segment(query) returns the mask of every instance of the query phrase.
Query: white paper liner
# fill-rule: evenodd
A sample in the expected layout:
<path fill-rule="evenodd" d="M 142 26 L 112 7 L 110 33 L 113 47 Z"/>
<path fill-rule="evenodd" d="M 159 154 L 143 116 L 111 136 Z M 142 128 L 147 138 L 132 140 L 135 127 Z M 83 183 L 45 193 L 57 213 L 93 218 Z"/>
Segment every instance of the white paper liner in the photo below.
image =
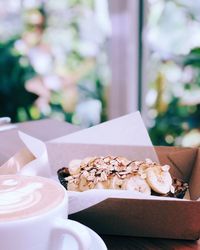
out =
<path fill-rule="evenodd" d="M 65 162 L 69 164 L 69 160 L 76 159 L 76 146 L 74 152 L 70 151 L 72 143 L 79 145 L 81 150 L 81 143 L 85 142 L 86 143 L 90 142 L 88 148 L 86 147 L 84 152 L 79 152 L 79 155 L 91 156 L 87 150 L 93 148 L 92 143 L 99 143 L 99 148 L 104 146 L 103 144 L 117 145 L 125 147 L 125 145 L 136 147 L 137 146 L 146 146 L 150 148 L 146 152 L 140 151 L 135 156 L 139 160 L 144 160 L 147 155 L 154 161 L 157 161 L 158 159 L 145 127 L 142 121 L 140 114 L 137 111 L 136 113 L 119 118 L 96 126 L 82 131 L 77 132 L 67 136 L 62 137 L 45 144 L 45 143 L 39 140 L 21 132 L 18 134 L 26 146 L 36 158 L 36 159 L 32 161 L 23 167 L 17 169 L 17 174 L 30 175 L 37 175 L 53 179 L 58 181 L 55 170 L 66 165 L 61 165 Z M 126 198 L 141 199 L 174 200 L 173 198 L 149 196 L 136 192 L 124 190 L 91 190 L 83 192 L 68 192 L 69 198 L 69 214 L 75 213 L 94 205 L 108 198 Z M 6 175 L 7 168 L 4 169 L 1 169 L 1 175 L 4 170 Z M 48 145 L 51 149 L 49 152 Z M 128 155 L 122 155 L 126 157 Z"/>
<path fill-rule="evenodd" d="M 153 200 L 167 200 L 172 201 L 176 200 L 181 201 L 185 201 L 185 199 L 181 199 L 168 197 L 163 197 L 146 195 L 141 193 L 132 191 L 124 190 L 107 190 L 101 189 L 103 190 L 96 189 L 92 189 L 94 190 L 89 190 L 82 192 L 77 192 L 67 191 L 69 199 L 69 214 L 72 214 L 88 208 L 100 202 L 109 198 L 115 198 L 132 199 Z"/>

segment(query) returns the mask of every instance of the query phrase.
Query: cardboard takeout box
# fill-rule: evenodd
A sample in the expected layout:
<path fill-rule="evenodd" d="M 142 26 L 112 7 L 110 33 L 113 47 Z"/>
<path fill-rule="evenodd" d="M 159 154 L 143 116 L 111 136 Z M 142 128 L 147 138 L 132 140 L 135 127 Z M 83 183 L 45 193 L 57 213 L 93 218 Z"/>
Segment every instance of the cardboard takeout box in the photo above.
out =
<path fill-rule="evenodd" d="M 191 200 L 177 200 L 172 198 L 164 199 L 159 197 L 155 198 L 109 198 L 87 208 L 70 215 L 70 218 L 79 221 L 88 226 L 100 234 L 120 235 L 167 238 L 197 240 L 200 236 L 200 201 L 197 200 L 200 196 L 200 149 L 196 148 L 154 147 L 161 163 L 170 165 L 172 175 L 189 182 Z M 48 154 L 48 164 L 45 165 L 45 157 L 42 157 L 44 165 L 41 164 L 41 158 L 36 159 L 23 167 L 21 163 L 20 169 L 34 170 L 37 164 L 38 171 L 32 172 L 41 175 L 48 172 L 46 168 L 47 166 L 54 178 L 58 169 L 65 166 L 73 159 L 81 159 L 88 156 L 109 155 L 123 156 L 132 159 L 142 160 L 147 157 L 157 160 L 157 156 L 155 155 L 154 148 L 150 146 L 150 141 L 145 130 L 142 133 L 144 126 L 137 116 L 131 116 L 117 121 L 117 125 L 110 122 L 100 126 L 101 133 L 94 128 L 73 134 L 68 137 L 46 143 L 46 147 Z M 31 153 L 26 150 L 26 155 L 22 150 L 19 154 L 19 158 L 26 162 L 34 157 Z M 41 142 L 39 142 L 33 155 L 37 158 L 37 153 L 40 152 L 40 147 Z M 15 161 L 11 160 L 9 167 L 6 171 L 15 165 Z M 31 143 L 27 142 L 29 150 L 34 144 L 30 139 Z M 113 141 L 112 145 L 108 144 Z M 144 147 L 144 144 L 148 145 Z M 101 142 L 98 144 L 94 143 Z"/>
<path fill-rule="evenodd" d="M 157 147 L 155 147 L 157 153 L 162 164 L 168 164 L 172 167 L 170 170 L 173 176 L 180 178 L 189 183 L 189 188 L 191 200 L 167 200 L 129 199 L 122 199 L 110 198 L 80 212 L 70 215 L 71 219 L 76 220 L 88 226 L 100 234 L 119 235 L 133 236 L 152 237 L 195 240 L 200 237 L 200 201 L 196 200 L 200 197 L 200 149 L 194 148 Z M 119 146 L 117 150 L 121 150 L 121 154 L 126 149 L 126 155 L 132 152 L 127 153 L 128 148 Z"/>

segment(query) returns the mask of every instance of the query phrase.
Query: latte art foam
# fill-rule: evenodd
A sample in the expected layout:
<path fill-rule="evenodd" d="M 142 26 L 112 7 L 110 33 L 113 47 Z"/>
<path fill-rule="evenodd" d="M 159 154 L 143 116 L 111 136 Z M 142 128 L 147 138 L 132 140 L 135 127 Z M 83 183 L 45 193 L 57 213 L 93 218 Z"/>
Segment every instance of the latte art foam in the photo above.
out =
<path fill-rule="evenodd" d="M 23 209 L 26 209 L 31 207 L 41 201 L 42 196 L 40 192 L 41 187 L 42 189 L 42 185 L 41 183 L 37 183 L 29 184 L 25 187 L 17 189 L 17 185 L 18 183 L 15 184 L 15 189 L 9 190 L 6 192 L 5 188 L 3 193 L 2 195 L 0 191 L 0 214 L 10 213 L 15 212 L 19 210 L 23 207 Z"/>
<path fill-rule="evenodd" d="M 0 176 L 0 221 L 10 220 L 23 218 L 37 215 L 50 209 L 54 207 L 62 201 L 64 197 L 64 190 L 56 183 L 48 179 L 40 177 L 31 177 L 21 176 L 8 175 L 4 176 Z"/>

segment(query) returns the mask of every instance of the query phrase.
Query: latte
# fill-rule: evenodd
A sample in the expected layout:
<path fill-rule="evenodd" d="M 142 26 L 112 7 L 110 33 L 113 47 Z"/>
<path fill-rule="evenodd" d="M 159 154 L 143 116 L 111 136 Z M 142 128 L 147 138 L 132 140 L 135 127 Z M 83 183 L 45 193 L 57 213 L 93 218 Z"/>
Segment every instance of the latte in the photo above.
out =
<path fill-rule="evenodd" d="M 11 175 L 2 175 L 0 178 L 0 222 L 15 220 L 36 216 L 40 214 L 44 213 L 54 208 L 64 200 L 65 192 L 61 186 L 57 183 L 49 179 L 40 177 L 23 176 Z"/>

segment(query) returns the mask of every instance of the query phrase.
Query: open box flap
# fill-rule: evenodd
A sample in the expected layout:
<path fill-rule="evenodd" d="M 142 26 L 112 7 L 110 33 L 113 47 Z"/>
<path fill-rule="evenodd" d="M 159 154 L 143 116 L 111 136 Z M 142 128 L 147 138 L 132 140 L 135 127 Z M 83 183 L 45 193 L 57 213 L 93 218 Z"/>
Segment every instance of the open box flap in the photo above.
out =
<path fill-rule="evenodd" d="M 196 200 L 200 198 L 200 148 L 198 148 L 196 160 L 191 176 L 189 184 L 190 189 L 190 193 L 191 199 L 192 199 Z"/>
<path fill-rule="evenodd" d="M 192 148 L 172 147 L 168 147 L 156 146 L 155 148 L 159 158 L 161 164 L 168 164 L 172 167 L 170 171 L 172 175 L 183 180 L 187 182 L 189 181 L 196 159 L 197 154 L 197 150 L 196 148 Z"/>
<path fill-rule="evenodd" d="M 2 165 L 12 157 L 24 147 L 24 143 L 23 142 L 19 137 L 18 135 L 18 131 L 21 131 L 34 137 L 42 141 L 48 141 L 61 136 L 64 134 L 68 134 L 76 131 L 79 129 L 77 126 L 70 124 L 66 122 L 61 122 L 56 120 L 50 119 L 43 119 L 45 120 L 31 121 L 20 123 L 14 124 L 12 129 L 0 131 L 0 166 Z"/>
<path fill-rule="evenodd" d="M 26 148 L 23 148 L 19 151 L 6 162 L 0 167 L 0 175 L 9 174 L 15 174 L 19 172 L 25 165 L 32 161 L 36 159 L 32 153 Z"/>
<path fill-rule="evenodd" d="M 179 151 L 174 152 L 169 154 L 169 156 L 168 156 L 170 159 L 174 164 L 174 165 L 178 167 L 182 175 L 182 178 L 184 181 L 188 181 L 191 175 L 196 158 L 197 153 L 197 149 L 193 149 L 195 148 L 191 149 L 182 149 Z"/>
<path fill-rule="evenodd" d="M 40 173 L 40 169 L 42 170 L 43 166 L 42 165 L 45 161 L 44 153 L 46 149 L 44 141 L 48 141 L 58 137 L 64 134 L 69 134 L 80 129 L 76 126 L 66 122 L 61 122 L 54 120 L 48 119 L 43 120 L 21 123 L 17 124 L 16 128 L 10 131 L 5 131 L 0 133 L 0 138 L 4 143 L 1 144 L 0 165 L 0 175 L 5 174 L 15 174 L 20 172 L 21 170 L 26 169 L 27 175 L 30 169 L 30 173 L 36 172 Z M 31 135 L 30 136 L 24 133 L 25 132 Z M 22 132 L 18 131 L 24 131 Z"/>

